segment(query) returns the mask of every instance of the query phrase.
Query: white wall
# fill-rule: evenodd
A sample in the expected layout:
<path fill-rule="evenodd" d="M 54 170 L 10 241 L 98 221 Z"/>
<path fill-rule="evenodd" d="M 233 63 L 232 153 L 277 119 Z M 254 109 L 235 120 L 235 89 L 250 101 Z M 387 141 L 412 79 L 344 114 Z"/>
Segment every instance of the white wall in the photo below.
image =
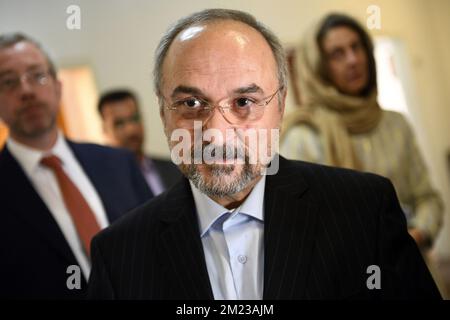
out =
<path fill-rule="evenodd" d="M 450 27 L 450 0 L 337 0 L 333 1 L 283 0 L 274 1 L 264 0 L 196 0 L 192 1 L 176 0 L 161 0 L 157 1 L 131 0 L 94 1 L 90 0 L 20 0 L 10 1 L 0 0 L 0 32 L 6 32 L 20 30 L 33 36 L 47 46 L 60 67 L 87 63 L 93 68 L 99 90 L 126 85 L 136 90 L 140 94 L 147 130 L 146 149 L 154 154 L 167 155 L 168 151 L 162 129 L 152 88 L 151 73 L 154 50 L 160 37 L 170 24 L 182 16 L 207 7 L 225 7 L 248 11 L 267 24 L 286 43 L 295 43 L 300 37 L 304 29 L 316 18 L 331 10 L 345 11 L 364 21 L 367 16 L 366 8 L 373 3 L 381 8 L 382 28 L 372 34 L 394 36 L 403 40 L 411 60 L 413 81 L 418 99 L 417 110 L 413 110 L 414 125 L 427 162 L 431 170 L 433 180 L 442 192 L 448 209 L 450 196 L 449 173 L 446 167 L 445 153 L 449 151 L 450 119 L 450 45 L 448 38 Z M 66 29 L 67 7 L 75 3 L 81 7 L 81 30 L 70 31 Z M 440 250 L 450 256 L 450 237 L 441 239 Z M 448 220 L 446 232 L 450 233 L 450 225 Z"/>

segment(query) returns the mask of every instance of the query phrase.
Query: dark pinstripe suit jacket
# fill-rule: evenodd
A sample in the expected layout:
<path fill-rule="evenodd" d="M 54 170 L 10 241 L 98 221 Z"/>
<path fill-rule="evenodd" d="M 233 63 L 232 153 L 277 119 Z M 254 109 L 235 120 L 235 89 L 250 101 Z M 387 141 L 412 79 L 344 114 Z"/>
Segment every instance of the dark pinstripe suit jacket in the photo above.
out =
<path fill-rule="evenodd" d="M 287 160 L 280 157 L 280 168 L 278 174 L 267 177 L 265 193 L 264 272 L 264 299 L 340 299 L 441 298 L 414 242 L 408 235 L 404 215 L 400 208 L 393 186 L 387 179 L 375 175 Z M 204 257 L 194 202 L 187 179 L 183 179 L 171 189 L 130 213 L 97 236 L 92 243 L 93 267 L 89 283 L 88 294 L 93 299 L 213 299 Z M 369 290 L 366 283 L 372 273 L 368 274 L 366 269 L 371 265 L 379 265 L 381 273 L 381 289 Z"/>

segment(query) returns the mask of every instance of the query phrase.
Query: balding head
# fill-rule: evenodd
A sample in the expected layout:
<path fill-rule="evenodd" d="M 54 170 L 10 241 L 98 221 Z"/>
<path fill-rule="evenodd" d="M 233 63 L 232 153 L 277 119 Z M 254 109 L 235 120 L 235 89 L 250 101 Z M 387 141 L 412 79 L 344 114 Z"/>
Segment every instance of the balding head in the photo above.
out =
<path fill-rule="evenodd" d="M 172 26 L 162 38 L 156 50 L 154 70 L 153 69 L 154 79 L 154 86 L 157 96 L 161 99 L 161 90 L 163 74 L 163 65 L 168 51 L 174 39 L 188 29 L 195 33 L 196 29 L 203 25 L 219 21 L 228 20 L 240 22 L 247 25 L 260 33 L 262 37 L 266 40 L 274 56 L 277 67 L 277 75 L 280 87 L 287 88 L 287 68 L 284 51 L 279 40 L 271 31 L 249 14 L 241 11 L 224 9 L 207 9 L 188 16 L 180 20 Z M 186 36 L 190 33 L 184 33 Z"/>
<path fill-rule="evenodd" d="M 285 94 L 285 62 L 282 48 L 277 39 L 250 16 L 245 13 L 219 9 L 201 12 L 183 20 L 175 26 L 161 42 L 157 52 L 157 63 L 155 67 L 155 85 L 161 108 L 161 116 L 172 153 L 172 159 L 179 164 L 181 171 L 203 192 L 222 204 L 239 203 L 259 180 L 268 162 L 262 160 L 263 155 L 271 154 L 277 149 L 276 142 L 272 138 L 273 132 L 278 133 L 284 108 Z M 186 155 L 207 155 L 202 159 L 194 159 Z M 178 160 L 180 146 L 183 151 L 181 164 Z M 198 137 L 205 139 L 199 145 Z M 196 127 L 202 131 L 200 135 Z M 184 138 L 179 141 L 180 134 Z M 209 150 L 213 150 L 209 157 Z"/>

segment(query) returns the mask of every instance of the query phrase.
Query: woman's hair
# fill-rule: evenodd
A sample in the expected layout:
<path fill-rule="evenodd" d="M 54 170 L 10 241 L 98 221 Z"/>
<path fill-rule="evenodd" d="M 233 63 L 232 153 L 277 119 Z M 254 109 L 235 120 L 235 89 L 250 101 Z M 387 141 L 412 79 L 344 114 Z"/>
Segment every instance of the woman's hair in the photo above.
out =
<path fill-rule="evenodd" d="M 368 58 L 368 70 L 369 74 L 368 78 L 368 82 L 366 86 L 362 91 L 362 95 L 365 96 L 371 93 L 373 89 L 375 89 L 377 85 L 376 76 L 376 68 L 373 44 L 369 35 L 363 27 L 353 18 L 343 14 L 333 13 L 328 15 L 323 19 L 316 36 L 317 45 L 321 53 L 321 56 L 319 69 L 320 75 L 323 80 L 330 81 L 323 53 L 323 40 L 329 31 L 337 27 L 346 27 L 357 33 L 360 39 Z"/>

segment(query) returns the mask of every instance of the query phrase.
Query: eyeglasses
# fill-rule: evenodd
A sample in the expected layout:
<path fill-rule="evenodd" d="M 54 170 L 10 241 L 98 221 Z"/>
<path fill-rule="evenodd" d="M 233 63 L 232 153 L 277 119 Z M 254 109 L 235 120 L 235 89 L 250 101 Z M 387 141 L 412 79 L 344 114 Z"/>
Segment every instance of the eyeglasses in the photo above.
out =
<path fill-rule="evenodd" d="M 197 97 L 190 97 L 177 101 L 170 105 L 164 107 L 167 109 L 173 111 L 178 121 L 178 125 L 185 128 L 194 128 L 194 121 L 198 121 L 207 122 L 212 115 L 216 107 L 218 107 L 222 115 L 229 123 L 238 125 L 259 120 L 263 116 L 265 108 L 272 100 L 278 92 L 282 90 L 284 86 L 280 86 L 274 93 L 267 97 L 260 99 L 256 99 L 251 97 L 241 96 L 234 98 L 229 98 L 222 100 L 215 104 L 213 104 Z"/>
<path fill-rule="evenodd" d="M 33 71 L 28 71 L 20 76 L 16 74 L 6 75 L 0 78 L 0 92 L 11 92 L 17 90 L 21 85 L 24 80 L 31 86 L 44 86 L 48 84 L 51 76 L 49 72 L 44 70 L 31 70 Z"/>

